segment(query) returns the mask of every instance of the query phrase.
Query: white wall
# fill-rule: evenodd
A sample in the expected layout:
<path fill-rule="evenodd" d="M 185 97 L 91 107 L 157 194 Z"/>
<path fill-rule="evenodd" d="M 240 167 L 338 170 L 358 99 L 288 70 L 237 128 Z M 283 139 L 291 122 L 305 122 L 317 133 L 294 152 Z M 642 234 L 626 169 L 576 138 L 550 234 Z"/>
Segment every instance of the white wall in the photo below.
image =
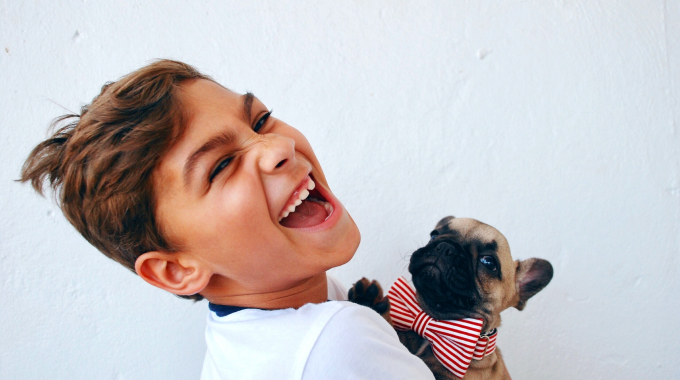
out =
<path fill-rule="evenodd" d="M 29 150 L 45 136 L 48 122 L 66 109 L 76 110 L 99 92 L 100 86 L 160 56 L 185 60 L 236 91 L 253 91 L 281 118 L 304 132 L 315 148 L 333 188 L 357 222 L 364 238 L 351 263 L 333 271 L 346 285 L 365 275 L 389 284 L 406 270 L 406 256 L 424 242 L 437 219 L 449 214 L 474 217 L 497 227 L 509 240 L 516 258 L 543 257 L 554 263 L 555 280 L 522 311 L 505 311 L 499 342 L 514 379 L 668 379 L 680 377 L 678 276 L 680 272 L 680 2 L 655 0 L 401 1 L 123 1 L 1 2 L 0 7 L 0 361 L 0 379 L 197 379 L 204 355 L 203 330 L 207 305 L 178 299 L 149 286 L 90 247 L 65 220 L 54 204 L 14 181 Z"/>

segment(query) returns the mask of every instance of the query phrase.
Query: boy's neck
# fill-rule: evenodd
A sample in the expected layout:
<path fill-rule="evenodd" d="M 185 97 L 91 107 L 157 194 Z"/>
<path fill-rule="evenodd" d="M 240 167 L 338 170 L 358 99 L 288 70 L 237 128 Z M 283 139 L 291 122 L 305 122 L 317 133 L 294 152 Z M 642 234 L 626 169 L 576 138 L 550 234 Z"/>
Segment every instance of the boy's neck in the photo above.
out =
<path fill-rule="evenodd" d="M 225 305 L 272 310 L 273 309 L 298 308 L 308 303 L 321 303 L 327 301 L 328 294 L 326 272 L 310 278 L 290 288 L 279 291 L 257 294 L 247 294 L 225 295 L 213 289 L 200 293 L 213 304 Z"/>

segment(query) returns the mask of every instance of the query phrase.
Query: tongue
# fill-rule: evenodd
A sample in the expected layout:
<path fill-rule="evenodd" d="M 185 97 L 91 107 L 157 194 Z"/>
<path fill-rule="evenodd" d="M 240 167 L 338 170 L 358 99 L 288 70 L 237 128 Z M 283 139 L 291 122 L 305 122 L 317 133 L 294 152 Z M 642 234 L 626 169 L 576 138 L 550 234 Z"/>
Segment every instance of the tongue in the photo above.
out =
<path fill-rule="evenodd" d="M 304 200 L 301 204 L 297 206 L 295 212 L 291 213 L 285 218 L 280 221 L 280 224 L 289 228 L 302 228 L 315 226 L 323 222 L 327 217 L 327 213 L 325 208 L 321 203 L 312 201 Z"/>

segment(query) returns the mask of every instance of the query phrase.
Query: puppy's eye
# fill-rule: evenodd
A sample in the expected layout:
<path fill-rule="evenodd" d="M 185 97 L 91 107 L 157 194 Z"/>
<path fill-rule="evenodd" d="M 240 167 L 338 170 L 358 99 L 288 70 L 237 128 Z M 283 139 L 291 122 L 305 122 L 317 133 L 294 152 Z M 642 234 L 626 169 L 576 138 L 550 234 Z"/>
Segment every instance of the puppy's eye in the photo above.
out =
<path fill-rule="evenodd" d="M 479 260 L 482 265 L 487 269 L 492 272 L 496 272 L 498 269 L 498 265 L 497 260 L 492 256 L 487 256 L 481 256 Z"/>
<path fill-rule="evenodd" d="M 435 230 L 430 233 L 430 241 L 434 240 L 437 236 L 438 238 L 439 232 Z"/>
<path fill-rule="evenodd" d="M 268 119 L 272 112 L 273 111 L 270 111 L 266 113 L 259 119 L 258 120 L 253 127 L 253 130 L 257 133 L 266 123 Z"/>

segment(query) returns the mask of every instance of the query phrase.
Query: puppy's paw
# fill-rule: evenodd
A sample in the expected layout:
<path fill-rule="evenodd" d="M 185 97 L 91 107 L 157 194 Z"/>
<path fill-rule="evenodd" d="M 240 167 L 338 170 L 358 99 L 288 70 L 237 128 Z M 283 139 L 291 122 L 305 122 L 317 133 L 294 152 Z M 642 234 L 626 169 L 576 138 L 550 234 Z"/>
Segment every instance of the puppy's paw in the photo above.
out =
<path fill-rule="evenodd" d="M 381 286 L 376 280 L 370 281 L 366 278 L 362 278 L 352 286 L 348 293 L 348 300 L 350 301 L 370 308 L 382 315 L 385 315 L 389 309 L 389 300 L 383 296 L 383 292 Z"/>

